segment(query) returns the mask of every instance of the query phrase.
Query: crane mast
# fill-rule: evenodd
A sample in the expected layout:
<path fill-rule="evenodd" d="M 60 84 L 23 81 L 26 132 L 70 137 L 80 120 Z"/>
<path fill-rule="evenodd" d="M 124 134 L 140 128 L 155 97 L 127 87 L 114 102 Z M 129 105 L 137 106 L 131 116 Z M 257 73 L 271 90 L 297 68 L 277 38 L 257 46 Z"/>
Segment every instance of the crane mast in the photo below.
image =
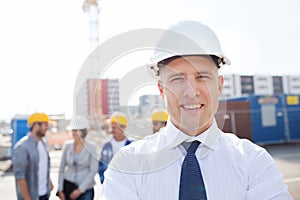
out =
<path fill-rule="evenodd" d="M 90 48 L 92 52 L 99 44 L 99 31 L 98 26 L 99 20 L 98 18 L 100 10 L 98 6 L 98 1 L 96 0 L 85 0 L 82 7 L 84 12 L 88 14 L 89 22 L 89 34 Z"/>

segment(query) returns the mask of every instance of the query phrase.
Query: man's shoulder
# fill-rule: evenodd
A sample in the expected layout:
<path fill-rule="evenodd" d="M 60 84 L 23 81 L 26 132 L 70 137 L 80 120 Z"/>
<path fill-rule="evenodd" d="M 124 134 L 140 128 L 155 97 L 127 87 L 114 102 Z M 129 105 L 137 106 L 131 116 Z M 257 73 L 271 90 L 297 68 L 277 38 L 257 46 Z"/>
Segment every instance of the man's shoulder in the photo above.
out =
<path fill-rule="evenodd" d="M 108 151 L 112 151 L 112 145 L 110 141 L 108 141 L 104 143 L 102 147 L 101 152 Z"/>
<path fill-rule="evenodd" d="M 130 173 L 144 173 L 153 172 L 163 168 L 169 165 L 175 161 L 182 154 L 181 152 L 168 147 L 164 142 L 161 142 L 162 135 L 155 134 L 152 136 L 148 137 L 135 141 L 128 145 L 121 148 L 114 156 L 110 164 L 109 168 L 115 170 Z"/>
<path fill-rule="evenodd" d="M 24 147 L 26 147 L 29 140 L 29 136 L 27 135 L 23 136 L 19 141 L 18 140 L 14 147 L 16 149 Z"/>
<path fill-rule="evenodd" d="M 225 133 L 223 132 L 222 136 L 223 140 L 224 140 L 228 143 L 234 145 L 251 145 L 249 146 L 257 145 L 255 144 L 251 141 L 249 139 L 243 138 L 238 137 L 236 134 L 232 133 Z"/>
<path fill-rule="evenodd" d="M 231 150 L 239 153 L 245 155 L 252 155 L 254 156 L 266 150 L 249 140 L 244 138 L 240 138 L 236 135 L 232 133 L 223 133 L 221 139 L 220 147 L 221 146 L 222 146 Z"/>

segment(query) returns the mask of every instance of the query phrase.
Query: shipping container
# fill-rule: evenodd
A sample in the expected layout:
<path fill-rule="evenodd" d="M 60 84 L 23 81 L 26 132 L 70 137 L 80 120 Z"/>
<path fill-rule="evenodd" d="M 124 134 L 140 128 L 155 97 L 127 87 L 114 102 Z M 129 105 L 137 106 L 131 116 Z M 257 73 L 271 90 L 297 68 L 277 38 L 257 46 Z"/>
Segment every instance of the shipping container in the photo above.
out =
<path fill-rule="evenodd" d="M 234 101 L 222 101 L 220 102 L 218 111 L 216 115 L 215 115 L 219 128 L 223 130 L 224 132 L 228 132 L 236 134 L 238 137 L 247 139 L 252 140 L 252 130 L 251 123 L 250 106 L 250 102 L 240 99 L 242 100 Z"/>
<path fill-rule="evenodd" d="M 220 101 L 220 105 L 216 117 L 218 125 L 224 132 L 232 132 L 241 138 L 247 138 L 258 144 L 272 144 L 297 141 L 300 141 L 300 115 L 299 96 L 295 95 L 285 95 L 252 95 L 245 97 L 228 99 Z"/>

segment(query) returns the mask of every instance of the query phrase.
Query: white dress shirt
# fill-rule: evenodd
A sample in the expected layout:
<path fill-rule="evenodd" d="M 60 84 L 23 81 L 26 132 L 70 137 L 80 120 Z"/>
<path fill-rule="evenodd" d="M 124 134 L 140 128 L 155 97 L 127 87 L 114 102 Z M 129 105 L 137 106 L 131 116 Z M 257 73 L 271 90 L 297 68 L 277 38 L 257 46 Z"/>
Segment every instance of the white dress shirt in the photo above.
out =
<path fill-rule="evenodd" d="M 122 199 L 137 200 L 173 200 L 178 199 L 179 193 L 181 166 L 186 153 L 181 143 L 185 141 L 190 141 L 199 140 L 201 143 L 196 152 L 197 159 L 201 168 L 202 174 L 204 181 L 208 200 L 266 200 L 270 199 L 275 200 L 288 200 L 292 198 L 288 192 L 287 187 L 283 182 L 282 175 L 271 156 L 262 148 L 245 139 L 240 139 L 233 134 L 223 133 L 217 126 L 215 119 L 212 126 L 206 131 L 198 136 L 194 137 L 189 136 L 180 131 L 169 120 L 167 126 L 158 133 L 147 137 L 122 148 L 114 157 L 105 173 L 106 178 L 100 193 L 100 199 L 118 200 Z"/>

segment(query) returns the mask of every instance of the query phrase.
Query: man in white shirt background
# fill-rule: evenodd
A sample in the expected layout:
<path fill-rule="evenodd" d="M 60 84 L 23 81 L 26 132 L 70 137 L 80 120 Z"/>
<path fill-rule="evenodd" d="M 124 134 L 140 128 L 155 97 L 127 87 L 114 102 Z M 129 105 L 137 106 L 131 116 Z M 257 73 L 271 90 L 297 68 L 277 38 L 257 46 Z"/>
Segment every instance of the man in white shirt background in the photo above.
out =
<path fill-rule="evenodd" d="M 48 200 L 53 186 L 52 182 L 50 178 L 50 158 L 47 150 L 46 145 L 42 139 L 46 134 L 49 127 L 49 117 L 44 113 L 34 113 L 28 117 L 28 125 L 30 128 L 30 132 L 18 141 L 14 147 L 14 157 L 13 159 L 14 167 L 13 167 L 15 176 L 16 184 L 17 198 L 20 200 L 37 200 L 35 199 L 44 200 Z"/>
<path fill-rule="evenodd" d="M 127 138 L 125 134 L 125 130 L 128 124 L 126 115 L 124 113 L 120 112 L 114 112 L 110 118 L 109 121 L 109 133 L 112 134 L 112 138 L 107 142 L 104 145 L 102 149 L 100 157 L 98 173 L 99 173 L 101 183 L 103 183 L 104 179 L 104 173 L 107 168 L 107 166 L 110 162 L 114 154 L 122 147 L 131 143 L 131 141 Z"/>

